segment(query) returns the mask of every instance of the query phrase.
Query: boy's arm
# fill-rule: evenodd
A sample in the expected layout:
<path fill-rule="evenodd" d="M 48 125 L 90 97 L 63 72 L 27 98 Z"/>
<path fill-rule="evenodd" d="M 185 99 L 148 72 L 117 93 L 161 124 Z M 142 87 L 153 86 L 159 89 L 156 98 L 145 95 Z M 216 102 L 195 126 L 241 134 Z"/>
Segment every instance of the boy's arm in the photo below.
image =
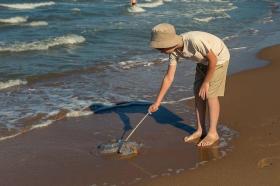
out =
<path fill-rule="evenodd" d="M 207 98 L 208 95 L 209 83 L 214 74 L 217 62 L 217 58 L 215 54 L 214 54 L 212 50 L 211 50 L 207 53 L 206 57 L 208 60 L 208 68 L 207 73 L 204 80 L 203 85 L 202 83 L 201 87 L 199 91 L 199 95 L 204 101 L 206 97 Z"/>
<path fill-rule="evenodd" d="M 155 103 L 150 106 L 149 108 L 149 112 L 153 112 L 157 111 L 159 106 L 160 106 L 161 102 L 162 101 L 164 97 L 171 85 L 174 79 L 175 74 L 176 70 L 176 64 L 172 65 L 170 65 L 169 64 L 168 69 L 163 79 L 160 90 L 156 99 Z"/>

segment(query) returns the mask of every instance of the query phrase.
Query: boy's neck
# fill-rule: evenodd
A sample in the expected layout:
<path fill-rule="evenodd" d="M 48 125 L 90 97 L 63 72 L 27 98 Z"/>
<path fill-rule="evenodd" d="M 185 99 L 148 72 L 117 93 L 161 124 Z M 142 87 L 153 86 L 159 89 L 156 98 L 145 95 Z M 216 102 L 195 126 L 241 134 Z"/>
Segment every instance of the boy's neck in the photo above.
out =
<path fill-rule="evenodd" d="M 184 45 L 183 38 L 181 35 L 181 41 L 177 47 L 178 50 L 182 52 L 183 52 Z"/>

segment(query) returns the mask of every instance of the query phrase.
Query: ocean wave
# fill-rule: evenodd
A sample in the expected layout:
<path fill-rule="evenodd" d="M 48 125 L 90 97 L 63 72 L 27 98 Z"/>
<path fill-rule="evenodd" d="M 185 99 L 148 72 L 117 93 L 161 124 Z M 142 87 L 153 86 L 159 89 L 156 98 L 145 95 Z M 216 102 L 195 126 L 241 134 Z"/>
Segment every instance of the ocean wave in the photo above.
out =
<path fill-rule="evenodd" d="M 86 74 L 90 73 L 90 74 L 99 72 L 103 72 L 104 70 L 109 68 L 115 70 L 127 70 L 139 67 L 150 67 L 150 66 L 164 63 L 168 61 L 168 58 L 162 58 L 164 59 L 160 59 L 153 61 L 136 61 L 132 60 L 117 62 L 119 63 L 114 64 L 103 62 L 99 64 L 90 67 L 84 68 L 78 68 L 73 70 L 69 70 L 58 72 L 52 72 L 44 74 L 27 76 L 25 79 L 27 80 L 28 84 L 33 84 L 38 82 L 45 81 L 53 79 L 58 79 L 64 77 L 75 75 Z"/>
<path fill-rule="evenodd" d="M 120 68 L 123 69 L 129 69 L 140 66 L 150 66 L 154 64 L 153 62 L 148 62 L 134 61 L 131 60 L 127 61 L 123 61 L 118 63 Z"/>
<path fill-rule="evenodd" d="M 0 141 L 6 140 L 12 138 L 13 138 L 23 133 L 17 133 L 12 135 L 1 137 L 0 136 Z"/>
<path fill-rule="evenodd" d="M 194 18 L 192 19 L 200 22 L 206 22 L 207 23 L 213 20 L 218 19 L 222 19 L 231 18 L 230 15 L 229 15 L 225 13 L 222 14 L 224 15 L 219 16 L 211 17 L 213 16 L 202 18 Z"/>
<path fill-rule="evenodd" d="M 227 36 L 222 39 L 223 41 L 227 41 L 237 37 L 239 36 L 236 34 L 235 35 Z"/>
<path fill-rule="evenodd" d="M 79 12 L 82 11 L 78 8 L 72 8 L 71 11 Z"/>
<path fill-rule="evenodd" d="M 49 120 L 45 121 L 39 124 L 35 125 L 34 125 L 29 129 L 32 130 L 38 128 L 46 127 L 52 124 L 53 122 L 53 120 Z"/>
<path fill-rule="evenodd" d="M 57 121 L 62 119 L 66 117 L 78 117 L 87 116 L 92 114 L 101 112 L 116 108 L 122 107 L 126 107 L 138 105 L 144 105 L 151 104 L 151 102 L 143 101 L 135 101 L 131 102 L 124 102 L 112 104 L 113 103 L 95 103 L 89 106 L 92 108 L 88 106 L 83 109 L 79 110 L 71 110 L 63 108 L 64 109 L 53 111 L 47 114 L 43 114 L 39 112 L 39 113 L 33 116 L 31 116 L 31 121 L 30 119 L 23 118 L 20 123 L 24 123 L 25 119 L 28 123 L 23 124 L 25 127 L 16 131 L 12 134 L 5 136 L 0 137 L 0 141 L 7 140 L 39 128 L 47 127 Z"/>
<path fill-rule="evenodd" d="M 0 90 L 15 86 L 22 85 L 28 84 L 27 83 L 27 81 L 21 80 L 11 80 L 4 82 L 0 82 Z"/>
<path fill-rule="evenodd" d="M 264 24 L 268 23 L 272 23 L 273 22 L 273 18 L 269 16 L 270 17 L 265 17 L 262 22 Z"/>
<path fill-rule="evenodd" d="M 1 23 L 8 24 L 18 24 L 27 22 L 28 17 L 15 16 L 17 17 L 13 17 L 4 19 L 0 19 L 0 25 Z"/>
<path fill-rule="evenodd" d="M 249 31 L 248 32 L 251 34 L 255 35 L 260 32 L 259 31 L 258 29 L 251 28 L 247 30 Z"/>
<path fill-rule="evenodd" d="M 187 2 L 191 3 L 192 2 L 197 2 L 195 3 L 200 2 L 207 2 L 211 3 L 212 2 L 225 3 L 229 3 L 229 1 L 227 0 L 182 0 L 183 2 Z"/>
<path fill-rule="evenodd" d="M 164 4 L 162 0 L 156 0 L 158 1 L 154 1 L 149 3 L 139 3 L 138 6 L 142 8 L 152 8 L 160 6 Z"/>
<path fill-rule="evenodd" d="M 2 141 L 10 139 L 16 137 L 20 135 L 31 131 L 38 128 L 46 127 L 53 123 L 53 121 L 52 120 L 49 120 L 45 121 L 36 125 L 31 126 L 33 127 L 27 128 L 21 131 L 11 135 L 0 137 L 0 141 Z"/>
<path fill-rule="evenodd" d="M 201 22 L 209 22 L 215 19 L 214 17 L 207 17 L 205 18 L 192 18 L 195 20 Z"/>
<path fill-rule="evenodd" d="M 41 26 L 46 26 L 49 24 L 45 21 L 33 21 L 31 22 L 26 24 L 26 25 L 34 27 Z"/>
<path fill-rule="evenodd" d="M 229 8 L 216 9 L 212 11 L 214 11 L 214 12 L 218 13 L 230 11 L 238 8 L 237 6 L 233 6 Z"/>
<path fill-rule="evenodd" d="M 8 4 L 0 4 L 0 7 L 4 7 L 14 9 L 34 9 L 40 7 L 46 6 L 50 6 L 55 4 L 55 2 L 51 1 L 49 2 L 33 3 L 24 3 Z"/>
<path fill-rule="evenodd" d="M 24 43 L 26 42 L 13 44 L 6 46 L 0 46 L 0 52 L 19 52 L 30 51 L 43 50 L 47 50 L 52 47 L 64 45 L 74 44 L 83 43 L 85 40 L 86 39 L 82 36 L 72 34 L 70 35 L 69 35 L 53 38 L 41 41 L 36 41 L 29 43 Z"/>

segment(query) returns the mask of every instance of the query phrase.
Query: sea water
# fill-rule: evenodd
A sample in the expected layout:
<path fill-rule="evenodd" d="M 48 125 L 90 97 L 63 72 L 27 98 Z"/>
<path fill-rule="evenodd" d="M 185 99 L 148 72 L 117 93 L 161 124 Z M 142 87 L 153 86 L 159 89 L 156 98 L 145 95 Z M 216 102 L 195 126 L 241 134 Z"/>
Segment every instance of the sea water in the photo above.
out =
<path fill-rule="evenodd" d="M 279 42 L 280 28 L 279 0 L 155 0 L 138 0 L 138 6 L 145 11 L 129 11 L 128 1 L 104 0 L 60 0 L 48 1 L 30 0 L 26 1 L 16 0 L 0 0 L 0 128 L 0 139 L 6 139 L 14 136 L 24 131 L 51 124 L 56 120 L 66 117 L 79 117 L 93 113 L 87 108 L 94 103 L 109 105 L 124 101 L 153 101 L 155 97 L 168 64 L 167 56 L 149 48 L 149 43 L 151 28 L 158 23 L 167 22 L 175 25 L 178 33 L 196 30 L 206 31 L 216 35 L 224 40 L 231 52 L 230 73 L 260 66 L 266 64 L 255 59 L 255 53 L 262 48 Z M 176 104 L 176 100 L 184 100 L 193 95 L 192 86 L 195 64 L 189 61 L 183 61 L 178 66 L 175 82 L 165 100 L 167 104 Z"/>

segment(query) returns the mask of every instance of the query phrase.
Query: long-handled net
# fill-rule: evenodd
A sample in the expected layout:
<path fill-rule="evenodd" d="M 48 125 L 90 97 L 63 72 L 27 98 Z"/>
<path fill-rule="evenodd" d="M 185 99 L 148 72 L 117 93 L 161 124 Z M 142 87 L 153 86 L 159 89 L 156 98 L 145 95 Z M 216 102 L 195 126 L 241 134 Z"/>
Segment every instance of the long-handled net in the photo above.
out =
<path fill-rule="evenodd" d="M 149 114 L 150 113 L 147 113 L 136 126 L 128 136 L 125 140 L 117 140 L 110 142 L 112 143 L 102 144 L 97 147 L 99 148 L 101 153 L 104 154 L 110 154 L 117 153 L 122 156 L 127 156 L 135 154 L 138 154 L 139 150 L 142 146 L 142 144 L 138 144 L 137 142 L 132 142 L 128 141 L 129 139 L 135 131 L 141 124 Z"/>

